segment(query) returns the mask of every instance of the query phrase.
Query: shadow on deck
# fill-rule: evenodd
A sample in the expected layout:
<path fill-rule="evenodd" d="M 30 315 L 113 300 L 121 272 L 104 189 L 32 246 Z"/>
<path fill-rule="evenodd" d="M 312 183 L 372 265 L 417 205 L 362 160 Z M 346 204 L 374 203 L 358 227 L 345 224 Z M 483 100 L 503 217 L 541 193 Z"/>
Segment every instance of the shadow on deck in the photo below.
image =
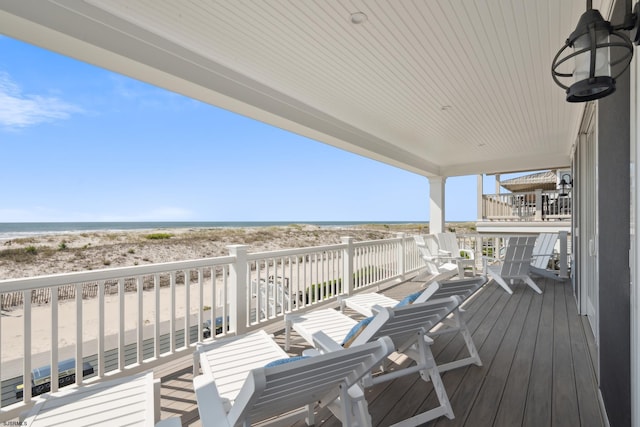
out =
<path fill-rule="evenodd" d="M 523 284 L 514 285 L 514 294 L 510 296 L 491 281 L 465 304 L 466 319 L 483 362 L 483 367 L 469 366 L 446 372 L 442 377 L 456 417 L 452 420 L 442 417 L 427 424 L 431 426 L 551 426 L 563 425 L 604 426 L 593 363 L 589 353 L 594 340 L 583 318 L 579 317 L 569 281 L 560 283 L 545 279 L 536 279 L 544 294 L 539 295 Z M 367 397 L 374 426 L 385 427 L 433 407 L 436 401 L 432 385 L 415 375 L 404 377 L 366 389 Z M 156 377 L 162 378 L 162 418 L 180 415 L 184 426 L 201 426 L 193 391 L 191 357 L 156 371 Z M 444 363 L 466 355 L 463 339 L 458 335 L 445 335 L 437 338 L 432 349 L 438 363 Z M 413 281 L 387 289 L 384 293 L 397 299 L 421 286 Z M 316 417 L 317 424 L 327 427 L 341 425 L 330 412 L 321 410 Z M 281 330 L 274 333 L 280 344 L 285 340 Z M 402 365 L 410 362 L 397 357 L 394 363 Z M 298 354 L 302 348 L 292 349 Z"/>

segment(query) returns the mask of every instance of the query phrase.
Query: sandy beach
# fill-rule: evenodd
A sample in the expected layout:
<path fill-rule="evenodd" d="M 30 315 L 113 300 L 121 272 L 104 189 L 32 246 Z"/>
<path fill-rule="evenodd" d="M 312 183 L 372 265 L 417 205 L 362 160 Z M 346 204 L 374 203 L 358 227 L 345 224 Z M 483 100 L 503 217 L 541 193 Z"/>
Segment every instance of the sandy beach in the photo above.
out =
<path fill-rule="evenodd" d="M 228 244 L 250 244 L 249 252 L 324 245 L 339 243 L 342 236 L 352 236 L 356 241 L 373 240 L 393 237 L 400 231 L 408 234 L 423 233 L 427 230 L 424 224 L 355 226 L 342 228 L 292 224 L 288 226 L 272 227 L 139 230 L 132 231 L 75 233 L 37 236 L 0 242 L 0 279 L 22 278 L 43 275 L 147 264 L 228 255 Z M 23 313 L 22 307 L 13 307 L 2 311 L 1 357 L 3 362 L 21 359 L 23 355 L 23 339 L 22 335 Z M 32 356 L 48 351 L 51 345 L 50 304 L 32 305 Z M 59 346 L 73 348 L 76 332 L 75 317 L 76 310 L 75 301 L 59 302 Z M 83 300 L 83 337 L 88 341 L 96 336 L 98 320 L 97 297 Z M 106 335 L 117 334 L 118 299 L 116 295 L 107 295 L 105 299 Z M 126 330 L 135 330 L 137 322 L 136 292 L 127 292 L 125 299 Z M 153 291 L 144 291 L 143 323 L 153 323 L 155 316 L 155 297 Z M 196 285 L 191 285 L 191 312 L 211 300 L 212 286 L 208 283 L 203 301 L 199 301 Z M 161 321 L 169 319 L 169 288 L 161 288 Z M 184 317 L 184 284 L 176 287 L 176 317 Z"/>

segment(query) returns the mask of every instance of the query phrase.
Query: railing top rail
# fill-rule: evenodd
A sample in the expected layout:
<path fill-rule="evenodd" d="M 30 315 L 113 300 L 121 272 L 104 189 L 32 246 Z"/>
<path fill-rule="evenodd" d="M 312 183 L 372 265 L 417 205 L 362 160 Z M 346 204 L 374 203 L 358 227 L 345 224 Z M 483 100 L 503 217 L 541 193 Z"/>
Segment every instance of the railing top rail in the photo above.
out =
<path fill-rule="evenodd" d="M 403 237 L 395 237 L 394 238 L 390 238 L 379 240 L 375 240 L 363 241 L 355 242 L 353 243 L 354 247 L 368 246 L 382 244 L 380 243 L 398 242 L 402 241 Z M 405 240 L 408 236 L 405 236 Z"/>
<path fill-rule="evenodd" d="M 176 271 L 231 264 L 235 261 L 235 256 L 221 256 L 223 257 L 207 258 L 194 260 L 180 261 L 152 264 L 140 266 L 133 266 L 113 268 L 81 272 L 76 272 L 47 275 L 25 278 L 0 280 L 0 292 L 26 291 L 25 290 L 79 283 L 118 279 L 124 277 L 130 277 L 163 273 Z"/>
<path fill-rule="evenodd" d="M 311 247 L 301 248 L 286 249 L 271 251 L 267 251 L 248 253 L 246 258 L 251 261 L 254 260 L 268 258 L 272 258 L 301 255 L 325 251 L 338 250 L 345 248 L 345 244 L 341 243 L 339 244 L 327 245 Z"/>

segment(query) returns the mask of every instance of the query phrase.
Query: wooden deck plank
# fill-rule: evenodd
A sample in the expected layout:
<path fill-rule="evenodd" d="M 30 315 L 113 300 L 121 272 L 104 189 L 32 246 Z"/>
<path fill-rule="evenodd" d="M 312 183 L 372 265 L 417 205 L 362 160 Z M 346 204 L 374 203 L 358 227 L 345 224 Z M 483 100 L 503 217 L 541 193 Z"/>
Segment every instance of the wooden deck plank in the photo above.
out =
<path fill-rule="evenodd" d="M 487 367 L 487 372 L 477 397 L 466 418 L 471 419 L 482 425 L 492 425 L 496 416 L 503 393 L 514 361 L 518 343 L 524 329 L 529 308 L 534 298 L 542 299 L 541 296 L 532 291 L 524 291 L 513 316 L 508 325 L 507 330 L 492 362 Z"/>
<path fill-rule="evenodd" d="M 522 425 L 527 395 L 527 385 L 530 381 L 532 362 L 536 344 L 536 339 L 538 332 L 538 326 L 544 298 L 540 297 L 530 299 L 530 305 L 527 310 L 526 317 L 521 333 L 513 360 L 497 413 L 494 425 L 509 426 Z M 546 290 L 544 284 L 540 283 L 540 286 L 543 292 Z"/>
<path fill-rule="evenodd" d="M 492 282 L 487 285 L 466 305 L 465 318 L 483 362 L 482 368 L 473 365 L 446 372 L 442 377 L 456 416 L 453 421 L 442 417 L 427 425 L 469 427 L 525 425 L 536 426 L 567 425 L 605 426 L 599 404 L 595 374 L 589 349 L 594 339 L 585 328 L 586 323 L 577 313 L 570 282 L 558 283 L 542 279 L 535 279 L 544 291 L 543 295 L 537 295 L 530 288 L 517 284 L 514 288 L 514 295 L 510 296 Z M 433 407 L 435 399 L 432 385 L 413 374 L 365 390 L 374 426 L 384 427 Z M 191 365 L 189 357 L 172 367 L 163 367 L 162 400 L 162 417 L 181 415 L 184 426 L 200 426 L 192 384 Z M 458 334 L 438 336 L 432 348 L 437 362 L 443 363 L 466 355 L 466 348 Z M 419 288 L 419 284 L 409 282 L 387 290 L 385 294 L 396 299 Z M 316 426 L 332 427 L 341 425 L 327 409 L 317 411 Z M 281 347 L 284 342 L 281 328 L 275 328 L 275 339 Z M 396 354 L 394 360 L 405 367 L 412 362 Z M 302 351 L 303 346 L 297 346 L 289 353 L 296 354 Z M 299 422 L 293 426 L 302 427 L 305 423 Z M 399 368 L 392 363 L 387 369 Z"/>
<path fill-rule="evenodd" d="M 510 323 L 514 316 L 523 293 L 520 289 L 512 295 L 502 292 L 493 310 L 483 323 L 483 327 L 488 329 L 487 337 L 478 349 L 484 364 L 484 369 L 477 369 L 467 368 L 462 381 L 463 387 L 459 386 L 450 397 L 456 418 L 450 421 L 441 419 L 436 422 L 435 426 L 462 426 L 466 423 L 473 405 L 478 396 L 483 380 L 491 366 Z"/>
<path fill-rule="evenodd" d="M 555 293 L 547 290 L 543 295 L 543 304 L 539 320 L 533 358 L 531 374 L 526 402 L 523 426 L 537 427 L 551 424 L 551 407 L 553 364 L 553 329 Z"/>
<path fill-rule="evenodd" d="M 598 401 L 598 388 L 594 369 L 589 351 L 589 342 L 594 340 L 590 330 L 585 330 L 584 326 L 577 312 L 577 308 L 574 297 L 572 293 L 571 287 L 568 283 L 564 289 L 567 302 L 568 323 L 571 343 L 571 353 L 575 375 L 577 396 L 577 402 L 579 410 L 579 425 L 586 427 L 598 427 L 604 425 L 604 421 L 602 417 L 602 413 L 599 406 L 593 404 Z"/>
<path fill-rule="evenodd" d="M 554 313 L 553 378 L 552 424 L 557 425 L 568 420 L 572 420 L 579 421 L 579 415 L 573 363 L 571 352 L 571 341 L 569 330 L 567 311 L 567 303 L 563 286 L 557 286 L 551 285 L 547 287 L 547 292 L 554 292 L 555 296 Z"/>

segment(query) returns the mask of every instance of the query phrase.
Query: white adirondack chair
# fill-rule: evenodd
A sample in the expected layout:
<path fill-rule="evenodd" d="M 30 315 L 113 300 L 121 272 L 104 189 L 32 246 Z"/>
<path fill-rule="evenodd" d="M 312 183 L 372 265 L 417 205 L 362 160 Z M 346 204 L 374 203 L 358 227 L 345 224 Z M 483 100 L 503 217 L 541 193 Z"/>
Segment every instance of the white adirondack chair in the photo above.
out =
<path fill-rule="evenodd" d="M 457 238 L 455 234 L 450 232 L 437 233 L 436 236 L 439 246 L 440 251 L 448 254 L 451 258 L 451 260 L 457 264 L 460 271 L 459 274 L 462 278 L 464 275 L 464 270 L 467 266 L 471 268 L 474 276 L 477 274 L 476 271 L 475 255 L 473 250 L 466 248 L 462 248 L 459 246 Z"/>
<path fill-rule="evenodd" d="M 413 236 L 422 259 L 425 265 L 425 270 L 418 275 L 415 279 L 416 281 L 425 280 L 433 281 L 446 280 L 458 274 L 460 271 L 457 264 L 450 262 L 445 254 L 439 254 L 437 248 L 437 241 L 434 235 L 415 235 Z"/>
<path fill-rule="evenodd" d="M 315 351 L 312 357 L 290 358 L 263 330 L 258 332 L 199 345 L 194 355 L 194 372 L 200 364 L 202 374 L 195 376 L 193 381 L 202 426 L 228 427 L 249 426 L 253 423 L 268 420 L 281 425 L 284 421 L 305 418 L 308 425 L 314 424 L 314 405 L 327 406 L 345 426 L 362 427 L 371 426 L 371 420 L 363 391 L 358 382 L 394 350 L 392 341 L 386 336 L 365 345 L 324 354 Z M 332 342 L 320 332 L 313 337 L 318 342 Z"/>
<path fill-rule="evenodd" d="M 512 283 L 516 280 L 522 280 L 535 291 L 541 295 L 541 290 L 529 275 L 534 245 L 536 240 L 536 236 L 528 236 L 526 237 L 510 237 L 508 241 L 504 257 L 502 260 L 497 260 L 497 264 L 489 265 L 488 261 L 489 258 L 485 258 L 485 273 L 511 295 L 513 291 L 507 283 L 507 279 Z"/>
<path fill-rule="evenodd" d="M 530 268 L 531 273 L 543 277 L 550 278 L 554 280 L 561 281 L 565 279 L 560 278 L 557 271 L 548 269 L 549 262 L 554 254 L 555 245 L 558 239 L 558 233 L 540 233 L 536 240 L 532 256 L 532 260 Z"/>
<path fill-rule="evenodd" d="M 404 299 L 415 304 L 430 300 L 446 298 L 456 295 L 460 297 L 463 302 L 478 291 L 487 281 L 486 276 L 477 276 L 472 278 L 437 282 L 433 282 L 417 295 L 408 296 Z M 459 308 L 453 311 L 453 316 L 446 318 L 442 323 L 442 327 L 428 334 L 432 337 L 447 333 L 460 332 L 465 342 L 469 356 L 452 362 L 437 365 L 440 373 L 471 364 L 481 366 L 482 364 L 469 330 L 464 319 L 463 310 Z M 361 293 L 353 296 L 338 298 L 341 310 L 347 307 L 365 316 L 372 316 L 378 307 L 386 307 L 393 308 L 402 302 L 378 293 Z"/>
<path fill-rule="evenodd" d="M 450 419 L 454 417 L 453 412 L 430 347 L 434 341 L 426 334 L 458 308 L 462 301 L 457 295 L 448 298 L 410 304 L 395 308 L 379 307 L 375 316 L 360 323 L 332 308 L 285 316 L 285 350 L 292 343 L 291 331 L 295 330 L 305 342 L 318 346 L 312 341 L 313 334 L 321 331 L 334 341 L 329 347 L 316 347 L 323 351 L 335 351 L 342 344 L 351 348 L 365 344 L 382 336 L 389 336 L 393 341 L 397 352 L 404 354 L 416 362 L 408 367 L 379 375 L 365 377 L 363 383 L 366 387 L 403 376 L 419 373 L 423 380 L 432 382 L 439 402 L 438 406 L 403 421 L 393 426 L 417 426 L 444 415 Z"/>

